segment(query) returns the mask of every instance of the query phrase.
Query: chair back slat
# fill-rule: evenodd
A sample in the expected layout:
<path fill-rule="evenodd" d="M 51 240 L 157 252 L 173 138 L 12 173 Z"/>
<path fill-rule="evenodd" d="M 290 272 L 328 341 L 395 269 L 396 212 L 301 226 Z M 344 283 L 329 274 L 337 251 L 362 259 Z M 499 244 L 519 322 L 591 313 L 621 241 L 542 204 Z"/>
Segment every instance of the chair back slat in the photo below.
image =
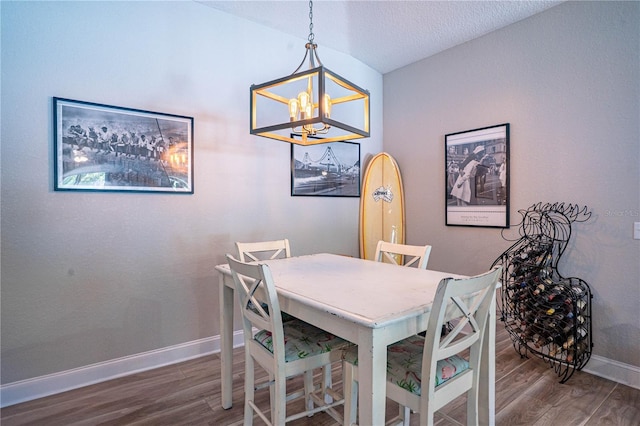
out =
<path fill-rule="evenodd" d="M 455 344 L 457 349 L 461 351 L 476 343 L 481 337 L 488 318 L 489 308 L 495 296 L 495 287 L 499 278 L 498 267 L 486 273 L 470 278 L 462 279 L 446 278 L 439 283 L 428 325 L 428 330 L 426 336 L 429 351 L 434 353 L 438 360 L 451 356 L 447 348 Z M 448 334 L 441 336 L 440 331 L 445 323 L 453 319 L 457 318 L 457 324 Z M 469 303 L 465 302 L 463 298 L 469 299 Z"/>
<path fill-rule="evenodd" d="M 431 249 L 431 245 L 420 246 L 390 243 L 380 240 L 378 243 L 375 254 L 374 259 L 379 262 L 384 262 L 402 266 L 415 267 L 423 269 L 427 268 L 428 261 Z"/>
<path fill-rule="evenodd" d="M 241 262 L 248 262 L 264 260 L 270 260 L 280 258 L 287 258 L 292 256 L 288 239 L 282 239 L 284 240 L 279 240 L 259 242 L 250 242 L 246 243 L 240 242 L 236 242 L 236 246 L 238 258 Z"/>
<path fill-rule="evenodd" d="M 227 259 L 234 282 L 237 295 L 240 303 L 243 322 L 243 331 L 248 336 L 252 336 L 254 330 L 266 330 L 273 334 L 273 353 L 276 358 L 281 357 L 284 361 L 284 338 L 281 311 L 274 282 L 269 267 L 264 264 L 252 264 L 241 262 L 228 254 Z"/>

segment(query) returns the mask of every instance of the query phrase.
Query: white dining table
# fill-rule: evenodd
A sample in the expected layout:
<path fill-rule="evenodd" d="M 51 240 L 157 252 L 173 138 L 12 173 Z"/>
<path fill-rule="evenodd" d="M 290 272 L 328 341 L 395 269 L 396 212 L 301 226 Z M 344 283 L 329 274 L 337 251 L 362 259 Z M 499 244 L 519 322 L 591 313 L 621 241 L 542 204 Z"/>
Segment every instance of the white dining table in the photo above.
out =
<path fill-rule="evenodd" d="M 385 415 L 387 346 L 426 329 L 437 286 L 441 279 L 448 277 L 463 278 L 463 276 L 444 272 L 405 267 L 333 254 L 315 254 L 283 259 L 260 261 L 270 267 L 283 311 L 358 345 L 359 373 L 359 390 L 358 409 L 360 425 L 384 425 Z M 219 273 L 221 345 L 221 381 L 222 407 L 226 409 L 232 406 L 233 314 L 235 307 L 233 282 L 228 265 L 224 264 L 214 267 Z M 480 424 L 492 426 L 495 422 L 495 299 L 491 310 L 482 350 L 479 395 Z"/>

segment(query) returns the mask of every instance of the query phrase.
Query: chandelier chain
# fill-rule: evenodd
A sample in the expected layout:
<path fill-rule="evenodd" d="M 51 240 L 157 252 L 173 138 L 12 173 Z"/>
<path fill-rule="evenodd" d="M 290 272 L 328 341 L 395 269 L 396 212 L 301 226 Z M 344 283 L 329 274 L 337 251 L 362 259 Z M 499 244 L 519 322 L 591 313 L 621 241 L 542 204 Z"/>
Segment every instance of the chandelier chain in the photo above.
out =
<path fill-rule="evenodd" d="M 309 15 L 309 21 L 310 19 L 309 28 L 309 34 L 308 39 L 309 43 L 313 44 L 314 37 L 313 28 L 313 1 L 311 0 L 309 2 L 309 10 L 310 8 Z"/>

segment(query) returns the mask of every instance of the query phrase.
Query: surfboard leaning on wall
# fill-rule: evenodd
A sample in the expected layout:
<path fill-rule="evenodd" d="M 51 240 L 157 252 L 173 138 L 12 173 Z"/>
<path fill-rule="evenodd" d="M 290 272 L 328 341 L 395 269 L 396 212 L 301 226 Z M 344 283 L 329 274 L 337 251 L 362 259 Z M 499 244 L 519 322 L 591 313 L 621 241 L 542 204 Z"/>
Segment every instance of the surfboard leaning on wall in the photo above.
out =
<path fill-rule="evenodd" d="M 383 152 L 374 156 L 368 164 L 364 175 L 360 205 L 359 235 L 360 241 L 360 258 L 373 260 L 377 244 L 379 240 L 401 244 L 405 244 L 405 211 L 404 194 L 400 170 L 394 158 L 387 153 Z"/>

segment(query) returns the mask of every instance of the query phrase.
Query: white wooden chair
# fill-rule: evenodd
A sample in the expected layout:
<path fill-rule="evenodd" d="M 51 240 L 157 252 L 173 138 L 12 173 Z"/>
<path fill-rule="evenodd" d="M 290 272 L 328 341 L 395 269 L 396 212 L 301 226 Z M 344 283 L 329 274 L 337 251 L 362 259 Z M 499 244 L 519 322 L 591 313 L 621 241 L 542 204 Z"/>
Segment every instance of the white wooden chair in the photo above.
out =
<path fill-rule="evenodd" d="M 246 262 L 265 260 L 271 260 L 281 258 L 287 258 L 291 257 L 291 253 L 290 244 L 288 239 L 277 240 L 257 242 L 235 242 L 239 261 Z M 331 366 L 329 365 L 323 369 L 324 379 L 329 387 L 332 387 Z M 287 313 L 282 313 L 282 319 L 284 323 L 296 318 Z M 326 402 L 330 403 L 332 400 L 330 396 L 327 396 Z"/>
<path fill-rule="evenodd" d="M 432 246 L 429 245 L 421 246 L 391 243 L 380 240 L 378 243 L 375 254 L 374 259 L 379 262 L 385 262 L 405 266 L 414 266 L 426 270 Z"/>
<path fill-rule="evenodd" d="M 236 242 L 236 246 L 239 260 L 243 262 L 247 262 L 280 258 L 284 257 L 287 258 L 292 256 L 288 239 L 282 239 L 284 240 L 279 240 L 259 242 L 250 242 L 244 243 L 240 242 Z"/>
<path fill-rule="evenodd" d="M 467 425 L 478 425 L 478 387 L 482 344 L 491 304 L 495 297 L 496 288 L 501 272 L 501 265 L 486 273 L 466 279 L 446 278 L 439 283 L 429 318 L 426 337 L 416 335 L 393 344 L 388 347 L 386 396 L 400 404 L 398 424 L 409 425 L 409 410 L 420 414 L 420 425 L 433 425 L 435 412 L 461 395 L 467 393 Z M 357 347 L 344 350 L 343 363 L 345 405 L 344 424 L 349 426 L 355 422 L 357 401 Z M 446 335 L 440 335 L 444 323 L 451 318 L 460 318 L 454 329 Z"/>
<path fill-rule="evenodd" d="M 345 403 L 344 399 L 327 386 L 323 378 L 320 391 L 315 389 L 313 383 L 313 369 L 323 367 L 341 359 L 342 351 L 349 343 L 325 331 L 297 319 L 283 323 L 275 287 L 269 267 L 265 264 L 243 263 L 227 254 L 227 258 L 233 278 L 242 314 L 245 349 L 245 391 L 244 426 L 253 424 L 254 411 L 267 425 L 278 426 L 283 425 L 287 422 L 322 411 L 327 411 L 341 421 L 343 416 L 332 407 Z M 255 390 L 270 387 L 271 419 L 254 402 Z M 287 395 L 286 383 L 287 379 L 298 375 L 304 375 L 304 390 Z M 286 402 L 305 396 L 305 411 L 286 416 Z M 255 362 L 268 372 L 269 380 L 259 385 L 255 383 Z M 325 398 L 328 393 L 333 399 L 331 403 L 325 403 Z"/>

